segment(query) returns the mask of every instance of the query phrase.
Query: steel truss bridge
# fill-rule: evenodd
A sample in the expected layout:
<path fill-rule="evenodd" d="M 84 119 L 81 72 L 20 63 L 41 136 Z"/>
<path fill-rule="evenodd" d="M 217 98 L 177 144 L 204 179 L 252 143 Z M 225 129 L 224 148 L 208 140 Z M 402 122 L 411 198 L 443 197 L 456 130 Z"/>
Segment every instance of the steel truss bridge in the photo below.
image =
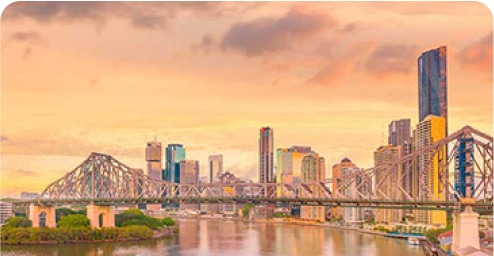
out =
<path fill-rule="evenodd" d="M 485 210 L 492 211 L 493 173 L 493 138 L 468 126 L 466 126 L 447 137 L 431 145 L 426 146 L 392 162 L 369 169 L 353 168 L 344 175 L 336 179 L 328 179 L 324 181 L 293 184 L 273 183 L 248 183 L 178 184 L 150 178 L 140 169 L 131 168 L 108 155 L 97 153 L 93 153 L 77 167 L 49 185 L 37 199 L 20 201 L 15 204 L 56 205 L 77 204 L 115 205 L 133 203 L 166 203 L 170 202 L 191 203 L 286 203 L 306 205 L 326 205 L 330 206 L 446 210 L 459 210 L 468 205 L 479 211 Z M 454 180 L 448 172 L 454 171 L 453 160 L 463 138 L 471 138 L 475 152 L 472 165 L 475 183 L 469 195 L 465 196 L 457 192 L 454 187 Z M 432 161 L 436 161 L 437 177 L 442 196 L 426 185 L 431 174 Z"/>

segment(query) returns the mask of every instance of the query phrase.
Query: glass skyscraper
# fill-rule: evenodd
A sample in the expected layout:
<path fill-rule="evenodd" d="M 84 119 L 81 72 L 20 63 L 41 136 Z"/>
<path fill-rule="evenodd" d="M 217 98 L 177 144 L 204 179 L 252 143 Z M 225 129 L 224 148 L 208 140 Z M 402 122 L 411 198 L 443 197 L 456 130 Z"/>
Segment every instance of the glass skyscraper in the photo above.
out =
<path fill-rule="evenodd" d="M 429 115 L 439 116 L 445 118 L 446 122 L 446 136 L 447 134 L 448 121 L 447 114 L 447 71 L 446 50 L 446 46 L 440 46 L 442 47 L 425 52 L 419 57 L 418 62 L 419 107 L 419 122 L 425 119 Z"/>
<path fill-rule="evenodd" d="M 185 148 L 180 144 L 169 144 L 166 149 L 166 167 L 163 179 L 172 182 L 176 183 L 180 183 L 180 161 L 185 160 Z"/>

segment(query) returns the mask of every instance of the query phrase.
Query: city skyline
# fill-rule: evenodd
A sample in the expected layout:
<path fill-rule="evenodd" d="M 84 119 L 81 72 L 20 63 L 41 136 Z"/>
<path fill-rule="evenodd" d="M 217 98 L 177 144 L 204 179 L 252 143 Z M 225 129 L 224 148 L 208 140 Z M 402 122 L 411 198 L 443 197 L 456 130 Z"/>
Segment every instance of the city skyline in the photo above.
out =
<path fill-rule="evenodd" d="M 13 3 L 4 11 L 2 19 L 2 125 L 1 135 L 2 157 L 2 195 L 17 195 L 28 188 L 38 192 L 54 179 L 71 170 L 93 151 L 115 155 L 133 167 L 146 169 L 144 146 L 156 134 L 163 145 L 181 143 L 187 151 L 187 158 L 200 161 L 201 176 L 208 170 L 207 156 L 216 152 L 224 155 L 224 170 L 232 171 L 240 177 L 256 179 L 258 171 L 258 127 L 269 126 L 275 130 L 274 149 L 307 144 L 325 158 L 327 169 L 347 156 L 360 168 L 373 166 L 372 152 L 385 142 L 385 127 L 393 120 L 410 117 L 412 128 L 418 123 L 417 59 L 423 52 L 444 45 L 448 47 L 448 124 L 450 133 L 468 124 L 487 133 L 492 133 L 492 17 L 488 9 L 480 3 L 267 3 L 153 3 L 87 3 L 76 5 L 69 3 Z M 293 20 L 304 21 L 298 26 Z M 402 25 L 399 32 L 395 24 Z"/>

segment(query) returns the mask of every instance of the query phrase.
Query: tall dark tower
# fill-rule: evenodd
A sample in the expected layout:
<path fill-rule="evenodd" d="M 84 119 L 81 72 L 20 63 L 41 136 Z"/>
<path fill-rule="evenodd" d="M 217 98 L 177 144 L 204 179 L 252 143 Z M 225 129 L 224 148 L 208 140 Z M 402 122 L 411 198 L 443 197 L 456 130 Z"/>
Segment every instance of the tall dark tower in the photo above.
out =
<path fill-rule="evenodd" d="M 446 135 L 448 135 L 448 122 L 447 99 L 447 69 L 446 46 L 442 46 L 423 53 L 418 60 L 418 76 L 419 122 L 425 119 L 429 115 L 439 116 L 445 118 L 446 122 Z"/>
<path fill-rule="evenodd" d="M 273 171 L 274 169 L 273 146 L 273 130 L 269 127 L 263 127 L 260 129 L 259 148 L 259 183 L 274 183 L 274 175 Z"/>

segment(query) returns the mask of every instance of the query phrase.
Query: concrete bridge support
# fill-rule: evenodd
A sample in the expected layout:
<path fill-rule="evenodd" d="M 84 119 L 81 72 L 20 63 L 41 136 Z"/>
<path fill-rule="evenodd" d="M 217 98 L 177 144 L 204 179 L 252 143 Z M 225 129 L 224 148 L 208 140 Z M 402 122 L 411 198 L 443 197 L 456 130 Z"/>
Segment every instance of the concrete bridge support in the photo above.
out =
<path fill-rule="evenodd" d="M 87 206 L 87 217 L 88 217 L 90 221 L 91 227 L 95 228 L 106 227 L 114 227 L 115 225 L 115 207 L 113 206 L 98 206 L 91 204 Z M 100 223 L 100 222 L 100 217 L 101 215 L 102 223 Z"/>
<path fill-rule="evenodd" d="M 35 227 L 42 227 L 44 226 L 54 228 L 56 227 L 56 220 L 55 207 L 53 206 L 40 206 L 32 204 L 31 203 L 29 210 L 29 218 L 32 222 L 32 226 Z"/>
<path fill-rule="evenodd" d="M 464 212 L 460 213 L 453 213 L 453 235 L 452 252 L 455 252 L 459 249 L 469 246 L 479 249 L 480 248 L 479 237 L 478 222 L 479 214 L 475 213 L 470 206 L 467 206 Z"/>

